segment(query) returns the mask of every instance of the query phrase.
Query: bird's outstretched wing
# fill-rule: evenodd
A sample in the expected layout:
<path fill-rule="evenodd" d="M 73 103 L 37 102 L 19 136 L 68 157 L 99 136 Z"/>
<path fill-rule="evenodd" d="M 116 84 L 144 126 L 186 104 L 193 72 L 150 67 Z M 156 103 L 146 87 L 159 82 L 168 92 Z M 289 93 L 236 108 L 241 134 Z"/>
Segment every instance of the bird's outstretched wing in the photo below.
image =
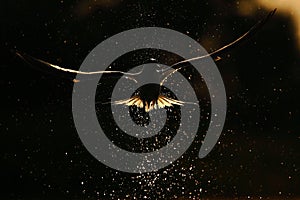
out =
<path fill-rule="evenodd" d="M 167 78 L 176 72 L 186 67 L 189 62 L 195 61 L 211 57 L 216 61 L 220 60 L 221 59 L 220 55 L 239 45 L 243 42 L 249 39 L 259 31 L 275 13 L 277 9 L 272 10 L 274 11 L 269 12 L 269 13 L 266 17 L 259 21 L 253 26 L 245 33 L 238 38 L 232 42 L 222 47 L 217 50 L 202 56 L 196 57 L 195 57 L 178 62 L 170 66 L 171 68 L 175 68 L 175 70 L 173 70 L 162 79 L 161 84 L 161 85 L 165 82 Z"/>
<path fill-rule="evenodd" d="M 53 64 L 50 63 L 40 59 L 21 52 L 19 51 L 15 51 L 15 54 L 22 59 L 30 64 L 31 64 L 30 61 L 35 61 L 49 67 L 65 72 L 69 73 L 86 75 L 105 74 L 114 74 L 125 75 L 125 78 L 136 81 L 132 78 L 127 76 L 134 76 L 138 75 L 142 73 L 143 69 L 142 68 L 139 72 L 133 73 L 126 72 L 120 71 L 105 71 L 101 70 L 97 71 L 89 71 L 91 72 L 75 70 L 68 68 L 61 67 L 57 65 Z M 81 80 L 74 79 L 73 81 L 75 82 L 79 82 Z"/>

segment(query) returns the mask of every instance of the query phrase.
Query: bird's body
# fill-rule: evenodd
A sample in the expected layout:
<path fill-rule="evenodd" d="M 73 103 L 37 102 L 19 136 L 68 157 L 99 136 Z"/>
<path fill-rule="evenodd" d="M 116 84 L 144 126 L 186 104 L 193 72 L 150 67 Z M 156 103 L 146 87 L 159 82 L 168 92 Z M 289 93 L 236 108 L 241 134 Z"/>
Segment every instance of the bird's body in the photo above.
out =
<path fill-rule="evenodd" d="M 146 112 L 148 112 L 154 109 L 158 109 L 162 108 L 171 107 L 174 105 L 183 105 L 184 103 L 185 102 L 181 101 L 168 97 L 164 94 L 161 93 L 161 88 L 162 86 L 158 84 L 147 84 L 138 89 L 132 97 L 128 99 L 116 101 L 114 103 L 118 105 L 123 104 L 123 105 L 132 106 L 137 106 L 138 108 L 142 108 Z"/>

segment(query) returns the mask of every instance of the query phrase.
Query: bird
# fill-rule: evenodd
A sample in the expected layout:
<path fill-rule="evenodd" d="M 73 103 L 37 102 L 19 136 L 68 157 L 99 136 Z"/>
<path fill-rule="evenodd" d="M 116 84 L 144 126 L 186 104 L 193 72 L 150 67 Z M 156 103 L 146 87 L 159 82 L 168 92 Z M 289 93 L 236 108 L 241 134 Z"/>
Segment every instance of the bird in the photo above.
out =
<path fill-rule="evenodd" d="M 135 106 L 138 108 L 143 109 L 147 113 L 155 109 L 159 109 L 168 108 L 175 106 L 175 105 L 182 106 L 187 103 L 190 103 L 173 98 L 162 93 L 163 83 L 171 76 L 175 73 L 190 66 L 189 62 L 208 58 L 210 57 L 217 61 L 221 60 L 221 55 L 235 47 L 239 45 L 243 42 L 247 40 L 257 33 L 275 13 L 277 9 L 276 8 L 270 12 L 269 12 L 267 16 L 260 20 L 246 32 L 239 37 L 233 41 L 222 47 L 210 53 L 201 56 L 195 57 L 177 62 L 170 66 L 173 70 L 169 70 L 162 78 L 159 84 L 149 84 L 145 85 L 138 89 L 131 97 L 126 99 L 117 100 L 110 103 L 117 105 Z M 90 75 L 97 74 L 120 74 L 134 81 L 136 81 L 133 77 L 142 73 L 143 73 L 143 68 L 141 71 L 134 73 L 125 72 L 121 71 L 96 71 L 88 72 L 75 70 L 58 66 L 59 65 L 52 64 L 43 60 L 29 55 L 19 51 L 15 51 L 16 55 L 26 61 L 33 60 L 49 67 L 62 71 L 69 73 Z M 72 79 L 75 84 L 80 84 L 80 80 L 76 79 Z M 155 59 L 151 59 L 151 61 L 155 61 Z M 161 72 L 165 72 L 162 69 Z"/>

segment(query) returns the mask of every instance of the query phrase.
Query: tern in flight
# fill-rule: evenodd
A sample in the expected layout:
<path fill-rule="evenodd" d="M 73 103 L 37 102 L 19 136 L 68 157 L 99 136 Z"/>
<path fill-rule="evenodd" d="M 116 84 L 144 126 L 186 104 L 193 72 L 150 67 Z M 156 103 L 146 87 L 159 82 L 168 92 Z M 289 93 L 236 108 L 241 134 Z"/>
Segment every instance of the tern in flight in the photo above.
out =
<path fill-rule="evenodd" d="M 146 86 L 136 92 L 129 99 L 118 100 L 110 103 L 120 105 L 135 106 L 142 109 L 146 112 L 156 109 L 171 107 L 175 105 L 181 106 L 188 102 L 182 101 L 169 97 L 162 93 L 162 86 L 165 81 L 173 74 L 185 68 L 190 67 L 189 62 L 208 58 L 210 57 L 217 61 L 221 59 L 221 55 L 240 44 L 243 41 L 247 40 L 255 34 L 256 34 L 258 30 L 262 28 L 267 21 L 273 16 L 276 11 L 276 8 L 268 14 L 268 15 L 251 27 L 248 31 L 232 42 L 208 54 L 197 57 L 195 57 L 178 62 L 169 67 L 174 69 L 165 75 L 163 77 L 159 85 L 155 86 L 152 85 Z M 17 51 L 16 54 L 21 58 L 27 61 L 30 60 L 34 60 L 49 67 L 69 73 L 90 75 L 95 74 L 119 74 L 127 76 L 130 79 L 135 80 L 134 78 L 130 78 L 142 73 L 142 71 L 136 73 L 132 73 L 120 71 L 94 71 L 90 72 L 80 71 L 62 67 L 28 55 L 24 53 Z M 80 82 L 80 80 L 74 79 L 73 82 L 75 83 Z"/>

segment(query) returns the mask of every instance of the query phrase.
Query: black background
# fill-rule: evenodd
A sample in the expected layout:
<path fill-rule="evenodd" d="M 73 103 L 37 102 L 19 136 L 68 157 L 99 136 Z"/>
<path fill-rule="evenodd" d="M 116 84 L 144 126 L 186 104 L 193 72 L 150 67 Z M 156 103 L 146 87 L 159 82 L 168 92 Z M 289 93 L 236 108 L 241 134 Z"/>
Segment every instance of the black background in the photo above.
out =
<path fill-rule="evenodd" d="M 60 72 L 38 70 L 38 64 L 30 65 L 15 55 L 12 50 L 18 50 L 61 66 L 77 69 L 90 50 L 107 38 L 122 31 L 137 27 L 154 26 L 169 28 L 184 33 L 201 43 L 209 52 L 236 39 L 270 11 L 259 7 L 250 16 L 243 16 L 239 13 L 238 1 L 181 1 L 113 1 L 107 0 L 99 1 L 12 1 L 1 2 L 0 8 L 1 22 L 1 53 L 0 78 L 1 94 L 0 146 L 1 152 L 1 176 L 0 199 L 108 199 L 125 198 L 166 199 L 183 197 L 188 198 L 217 198 L 246 197 L 295 198 L 300 196 L 299 186 L 300 146 L 300 106 L 299 101 L 300 87 L 299 48 L 295 35 L 296 31 L 291 17 L 278 12 L 252 39 L 224 55 L 217 65 L 223 77 L 228 97 L 228 115 L 222 135 L 213 151 L 205 159 L 198 159 L 195 152 L 201 147 L 197 145 L 172 165 L 156 173 L 142 174 L 128 174 L 110 169 L 93 158 L 81 143 L 73 123 L 71 106 L 72 82 L 62 77 Z"/>

